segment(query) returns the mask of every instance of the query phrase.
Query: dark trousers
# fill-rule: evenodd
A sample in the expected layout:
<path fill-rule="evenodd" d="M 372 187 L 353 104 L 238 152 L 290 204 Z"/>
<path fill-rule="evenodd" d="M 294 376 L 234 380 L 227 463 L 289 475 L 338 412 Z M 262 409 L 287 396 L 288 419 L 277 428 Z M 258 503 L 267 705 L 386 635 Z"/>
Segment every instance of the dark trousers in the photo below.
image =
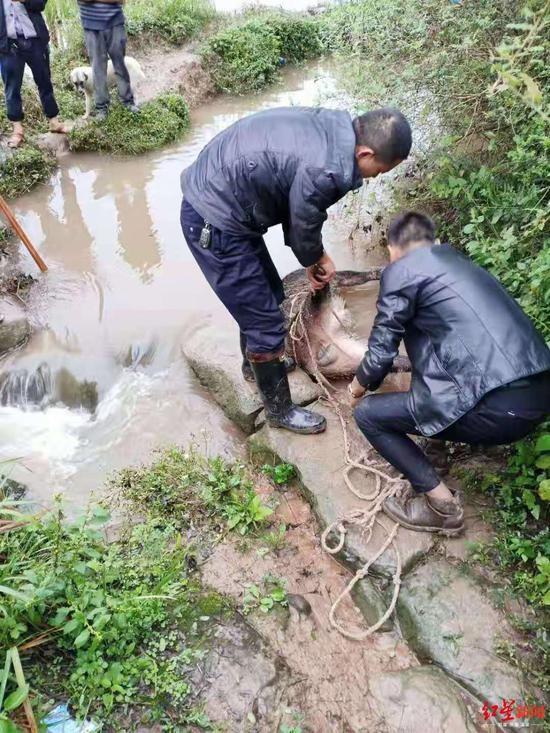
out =
<path fill-rule="evenodd" d="M 0 68 L 4 86 L 7 112 L 8 119 L 13 122 L 21 122 L 24 118 L 21 93 L 25 64 L 29 66 L 38 90 L 44 114 L 50 119 L 56 117 L 60 112 L 54 94 L 51 78 L 48 44 L 38 38 L 27 39 L 18 37 L 17 41 L 10 41 L 10 52 L 0 55 Z"/>
<path fill-rule="evenodd" d="M 121 24 L 105 30 L 84 30 L 86 47 L 92 64 L 96 110 L 108 110 L 110 100 L 107 78 L 108 59 L 111 59 L 116 78 L 118 93 L 121 102 L 127 106 L 134 104 L 134 99 L 128 70 L 125 63 L 127 36 L 125 26 Z"/>
<path fill-rule="evenodd" d="M 475 407 L 447 429 L 431 437 L 437 440 L 444 440 L 480 445 L 495 445 L 512 443 L 525 437 L 550 414 L 550 372 L 545 372 L 489 392 Z M 421 435 L 408 406 L 409 393 L 390 393 L 366 396 L 355 409 L 355 418 L 359 427 L 372 446 L 411 483 L 414 490 L 418 492 L 430 491 L 440 483 L 440 478 L 421 449 L 408 435 Z"/>
<path fill-rule="evenodd" d="M 280 305 L 284 299 L 284 292 L 281 280 L 261 236 L 234 236 L 212 227 L 210 244 L 207 249 L 200 246 L 199 241 L 205 222 L 189 203 L 183 200 L 181 211 L 181 224 L 184 236 L 195 259 L 213 290 L 237 322 L 246 339 L 246 350 L 251 359 L 259 361 L 275 358 L 283 353 L 286 334 L 286 329 Z"/>

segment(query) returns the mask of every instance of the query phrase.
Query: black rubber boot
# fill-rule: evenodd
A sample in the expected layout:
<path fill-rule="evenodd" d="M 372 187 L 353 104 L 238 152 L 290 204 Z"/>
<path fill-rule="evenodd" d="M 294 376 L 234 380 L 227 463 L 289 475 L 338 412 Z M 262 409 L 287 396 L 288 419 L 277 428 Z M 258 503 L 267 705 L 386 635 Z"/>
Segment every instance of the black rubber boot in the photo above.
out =
<path fill-rule="evenodd" d="M 255 376 L 251 365 L 246 355 L 246 336 L 240 331 L 240 347 L 243 360 L 241 370 L 242 370 L 243 378 L 248 382 L 255 382 Z M 284 362 L 287 373 L 293 371 L 296 367 L 295 360 L 285 355 Z"/>
<path fill-rule="evenodd" d="M 286 369 L 283 361 L 279 360 L 265 362 L 255 362 L 251 364 L 260 393 L 264 402 L 267 423 L 273 427 L 284 428 L 296 433 L 307 434 L 314 434 L 322 432 L 326 429 L 326 421 L 324 417 L 309 410 L 299 407 L 292 402 Z"/>

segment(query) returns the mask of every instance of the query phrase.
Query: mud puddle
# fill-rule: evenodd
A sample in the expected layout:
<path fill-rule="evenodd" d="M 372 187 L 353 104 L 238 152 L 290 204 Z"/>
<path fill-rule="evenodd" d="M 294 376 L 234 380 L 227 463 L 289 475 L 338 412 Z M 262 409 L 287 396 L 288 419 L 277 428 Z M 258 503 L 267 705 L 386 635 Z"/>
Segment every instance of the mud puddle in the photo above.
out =
<path fill-rule="evenodd" d="M 383 711 L 369 692 L 369 680 L 382 673 L 407 669 L 418 665 L 416 658 L 395 631 L 375 634 L 361 644 L 343 638 L 329 623 L 328 616 L 332 604 L 350 578 L 349 571 L 322 550 L 319 540 L 319 529 L 308 505 L 295 491 L 274 491 L 267 484 L 258 488 L 265 501 L 279 503 L 274 518 L 274 526 L 282 522 L 287 528 L 284 544 L 275 550 L 262 546 L 262 540 L 244 553 L 233 541 L 219 545 L 203 568 L 203 580 L 205 584 L 230 597 L 239 609 L 251 584 L 262 588 L 266 580 L 279 579 L 291 599 L 287 610 L 281 608 L 266 614 L 256 610 L 246 616 L 247 623 L 263 642 L 263 661 L 259 664 L 257 647 L 252 641 L 251 667 L 236 673 L 240 666 L 238 650 L 232 654 L 233 661 L 225 671 L 224 696 L 217 694 L 215 685 L 206 691 L 207 710 L 212 719 L 228 718 L 230 731 L 276 731 L 294 727 L 311 733 L 368 732 L 383 730 Z M 338 618 L 351 628 L 365 628 L 365 621 L 353 603 L 346 601 Z M 228 676 L 233 675 L 232 684 L 228 684 Z M 260 670 L 258 674 L 249 674 L 253 669 Z"/>

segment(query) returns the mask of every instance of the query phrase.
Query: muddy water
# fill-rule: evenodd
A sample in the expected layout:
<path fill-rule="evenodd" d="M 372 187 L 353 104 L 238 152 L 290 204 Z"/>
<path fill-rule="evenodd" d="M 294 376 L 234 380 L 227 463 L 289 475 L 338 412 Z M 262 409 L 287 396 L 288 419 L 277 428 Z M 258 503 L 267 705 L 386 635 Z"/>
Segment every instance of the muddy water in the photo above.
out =
<path fill-rule="evenodd" d="M 58 407 L 37 410 L 0 407 L 0 458 L 21 458 L 13 476 L 28 484 L 35 498 L 46 501 L 56 492 L 64 492 L 75 506 L 81 506 L 113 469 L 147 459 L 153 447 L 168 443 L 185 443 L 194 438 L 212 452 L 237 452 L 243 439 L 198 384 L 181 358 L 180 346 L 187 332 L 210 319 L 237 334 L 236 326 L 208 288 L 183 241 L 179 221 L 180 192 L 179 175 L 212 136 L 242 116 L 257 109 L 289 104 L 344 104 L 328 67 L 315 66 L 300 71 L 288 70 L 280 87 L 253 98 L 222 98 L 194 112 L 190 132 L 180 144 L 148 156 L 127 159 L 92 155 L 66 156 L 49 184 L 15 202 L 16 213 L 50 268 L 31 293 L 28 305 L 37 332 L 29 346 L 2 364 L 2 369 L 35 369 L 44 362 L 53 370 L 65 367 L 79 380 L 97 382 L 99 402 L 96 413 Z M 335 208 L 326 227 L 326 243 L 341 268 L 365 266 L 365 254 L 356 256 L 347 244 L 348 226 L 340 223 L 341 206 Z M 283 245 L 279 226 L 268 233 L 268 246 L 282 275 L 298 266 L 290 250 Z M 35 272 L 34 264 L 28 260 L 28 271 Z"/>

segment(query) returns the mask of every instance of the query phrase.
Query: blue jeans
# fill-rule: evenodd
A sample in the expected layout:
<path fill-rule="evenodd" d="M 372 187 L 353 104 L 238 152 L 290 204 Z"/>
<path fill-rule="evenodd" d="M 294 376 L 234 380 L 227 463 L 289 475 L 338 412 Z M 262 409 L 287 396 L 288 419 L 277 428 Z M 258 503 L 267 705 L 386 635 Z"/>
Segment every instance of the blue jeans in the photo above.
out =
<path fill-rule="evenodd" d="M 205 249 L 198 243 L 205 222 L 189 203 L 183 200 L 181 211 L 181 224 L 184 235 L 192 254 L 213 290 L 237 322 L 246 339 L 246 352 L 254 361 L 265 361 L 283 355 L 286 329 L 280 305 L 285 298 L 282 282 L 272 261 L 263 239 L 260 235 L 238 236 L 227 234 L 212 227 L 210 246 Z"/>
<path fill-rule="evenodd" d="M 44 114 L 50 119 L 56 117 L 60 112 L 54 94 L 51 78 L 48 44 L 38 38 L 10 40 L 10 53 L 0 55 L 0 68 L 4 87 L 8 120 L 18 123 L 24 119 L 21 92 L 25 63 L 29 66 L 38 90 Z"/>

